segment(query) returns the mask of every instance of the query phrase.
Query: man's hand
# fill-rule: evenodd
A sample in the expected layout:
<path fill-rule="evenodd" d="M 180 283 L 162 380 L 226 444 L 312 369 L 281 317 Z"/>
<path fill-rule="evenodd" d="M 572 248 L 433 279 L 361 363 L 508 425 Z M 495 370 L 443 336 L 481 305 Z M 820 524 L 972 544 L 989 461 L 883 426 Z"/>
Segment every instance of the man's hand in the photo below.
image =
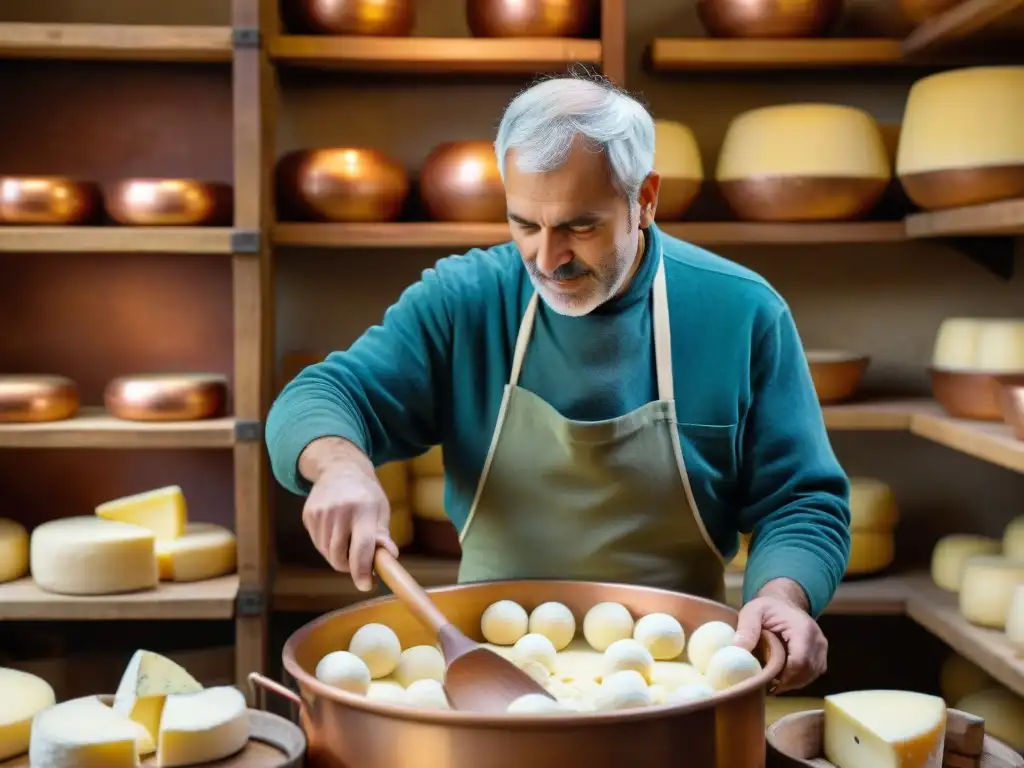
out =
<path fill-rule="evenodd" d="M 762 629 L 779 635 L 787 651 L 786 663 L 774 693 L 805 687 L 826 671 L 828 643 L 816 621 L 808 613 L 809 608 L 803 589 L 794 581 L 787 579 L 776 579 L 765 585 L 754 599 L 741 608 L 737 627 L 736 644 L 752 652 L 759 640 Z"/>
<path fill-rule="evenodd" d="M 372 590 L 372 571 L 374 554 L 379 545 L 398 558 L 398 550 L 389 534 L 390 506 L 369 459 L 352 444 L 337 438 L 324 438 L 309 444 L 300 458 L 300 472 L 314 483 L 303 509 L 303 522 L 316 548 L 336 571 L 351 573 L 355 586 L 363 592 Z"/>

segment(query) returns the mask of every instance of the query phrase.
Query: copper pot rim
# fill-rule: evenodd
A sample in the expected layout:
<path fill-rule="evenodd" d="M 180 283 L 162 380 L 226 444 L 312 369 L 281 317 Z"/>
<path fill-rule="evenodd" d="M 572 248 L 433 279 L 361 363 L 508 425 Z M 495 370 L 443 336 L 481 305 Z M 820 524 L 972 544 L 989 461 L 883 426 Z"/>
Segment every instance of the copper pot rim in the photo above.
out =
<path fill-rule="evenodd" d="M 844 181 L 862 183 L 866 182 L 891 183 L 892 176 L 840 174 L 834 173 L 789 173 L 755 174 L 726 178 L 715 176 L 714 181 L 719 184 L 761 183 L 766 182 L 819 181 L 842 182 Z"/>
<path fill-rule="evenodd" d="M 820 366 L 843 365 L 854 363 L 867 365 L 872 358 L 867 354 L 849 350 L 820 348 L 805 349 L 805 356 L 810 366 Z"/>
<path fill-rule="evenodd" d="M 169 182 L 175 182 L 215 188 L 231 187 L 230 183 L 221 181 L 215 181 L 193 177 L 153 176 L 143 176 L 141 177 L 128 177 L 115 180 L 109 183 L 111 187 L 125 186 L 132 184 L 159 184 Z"/>
<path fill-rule="evenodd" d="M 298 664 L 295 651 L 317 629 L 339 617 L 358 613 L 377 605 L 398 602 L 395 596 L 381 596 L 322 615 L 297 630 L 285 642 L 282 653 L 283 666 L 303 690 L 308 690 L 319 697 L 360 710 L 401 720 L 429 724 L 471 727 L 496 727 L 511 731 L 556 728 L 567 725 L 614 725 L 657 719 L 669 713 L 682 714 L 703 710 L 747 695 L 772 683 L 782 673 L 786 654 L 780 639 L 766 630 L 762 631 L 762 641 L 768 645 L 769 661 L 758 675 L 709 698 L 680 705 L 665 704 L 608 712 L 530 715 L 484 715 L 454 710 L 434 710 L 381 702 L 322 683 Z M 498 585 L 512 588 L 521 583 L 541 583 L 594 590 L 610 588 L 663 595 L 667 598 L 679 598 L 679 593 L 663 589 L 621 584 L 572 580 L 545 579 L 525 581 L 494 581 L 426 588 L 427 594 L 442 594 Z M 704 598 L 686 595 L 686 599 L 729 611 L 735 617 L 739 612 L 729 606 Z"/>
<path fill-rule="evenodd" d="M 960 368 L 944 366 L 928 365 L 927 372 L 931 375 L 955 375 L 976 378 L 984 377 L 999 380 L 1001 384 L 1010 384 L 1016 382 L 1024 384 L 1024 368 L 1017 370 L 987 370 L 971 368 Z"/>
<path fill-rule="evenodd" d="M 108 382 L 108 386 L 119 385 L 139 381 L 148 383 L 164 381 L 173 382 L 227 384 L 228 376 L 222 373 L 202 372 L 158 373 L 148 373 L 128 374 L 115 377 Z"/>
<path fill-rule="evenodd" d="M 489 139 L 453 139 L 441 142 L 433 146 L 429 153 L 431 155 L 454 149 L 466 149 L 478 147 L 482 149 L 488 146 L 493 153 L 495 150 L 494 141 Z"/>

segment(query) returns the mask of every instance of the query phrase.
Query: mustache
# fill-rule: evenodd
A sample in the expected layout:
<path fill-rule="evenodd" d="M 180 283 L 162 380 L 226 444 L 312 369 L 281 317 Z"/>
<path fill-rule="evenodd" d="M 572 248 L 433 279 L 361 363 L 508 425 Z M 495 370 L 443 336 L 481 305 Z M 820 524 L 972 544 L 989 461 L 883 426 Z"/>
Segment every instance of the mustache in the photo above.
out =
<path fill-rule="evenodd" d="M 531 261 L 527 262 L 527 268 L 531 275 L 538 278 L 555 281 L 566 281 L 589 274 L 590 270 L 581 262 L 573 260 L 556 268 L 550 275 L 543 272 L 537 267 L 535 262 Z"/>

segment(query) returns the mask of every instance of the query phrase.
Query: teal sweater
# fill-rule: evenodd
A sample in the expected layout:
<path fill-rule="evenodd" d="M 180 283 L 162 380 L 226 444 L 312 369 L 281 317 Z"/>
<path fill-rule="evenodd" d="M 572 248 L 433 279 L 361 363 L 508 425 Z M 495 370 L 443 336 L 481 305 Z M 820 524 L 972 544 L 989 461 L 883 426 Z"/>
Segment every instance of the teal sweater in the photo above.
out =
<path fill-rule="evenodd" d="M 785 576 L 803 585 L 816 617 L 829 602 L 844 573 L 850 549 L 849 483 L 831 448 L 794 320 L 784 300 L 763 278 L 741 266 L 650 227 L 648 251 L 627 292 L 583 318 L 559 316 L 541 302 L 520 383 L 572 420 L 599 420 L 619 416 L 656 398 L 650 292 L 657 264 L 655 244 L 663 248 L 671 319 L 674 380 L 679 435 L 696 502 L 711 538 L 727 560 L 737 552 L 739 532 L 753 534 L 744 580 L 743 601 L 750 600 L 768 580 Z M 269 413 L 265 432 L 274 474 L 293 493 L 306 494 L 310 485 L 297 471 L 298 457 L 306 445 L 320 436 L 343 436 L 364 450 L 376 465 L 417 456 L 436 444 L 443 445 L 446 471 L 445 508 L 458 529 L 465 523 L 493 432 L 521 318 L 533 289 L 514 243 L 439 260 L 386 311 L 382 324 L 371 328 L 351 346 L 306 369 L 284 388 Z"/>

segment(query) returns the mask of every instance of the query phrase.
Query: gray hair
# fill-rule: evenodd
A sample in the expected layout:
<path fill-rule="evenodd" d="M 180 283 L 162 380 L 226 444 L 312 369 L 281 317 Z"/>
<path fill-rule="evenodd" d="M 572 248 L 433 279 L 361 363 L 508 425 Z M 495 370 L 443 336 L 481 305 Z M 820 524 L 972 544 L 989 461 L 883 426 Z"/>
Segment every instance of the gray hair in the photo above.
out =
<path fill-rule="evenodd" d="M 495 149 L 501 175 L 505 179 L 507 154 L 512 149 L 517 149 L 516 166 L 526 173 L 548 172 L 559 168 L 567 160 L 575 137 L 582 137 L 590 147 L 605 154 L 615 187 L 632 204 L 636 203 L 642 183 L 654 167 L 655 132 L 653 118 L 638 101 L 606 80 L 570 76 L 548 79 L 521 92 L 509 104 L 500 122 L 495 143 Z"/>

